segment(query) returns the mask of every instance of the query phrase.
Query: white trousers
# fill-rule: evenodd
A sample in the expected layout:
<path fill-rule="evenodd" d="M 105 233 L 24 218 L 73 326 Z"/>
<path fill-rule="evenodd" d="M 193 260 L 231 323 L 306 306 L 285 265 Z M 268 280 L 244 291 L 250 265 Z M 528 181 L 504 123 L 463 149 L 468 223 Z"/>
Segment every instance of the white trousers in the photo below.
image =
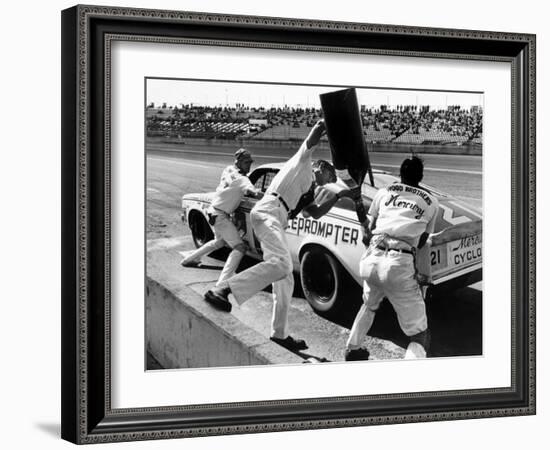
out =
<path fill-rule="evenodd" d="M 356 349 L 360 347 L 374 320 L 375 313 L 384 297 L 388 298 L 394 309 L 403 332 L 408 336 L 412 336 L 426 330 L 428 325 L 424 300 L 419 286 L 414 277 L 414 260 L 412 255 L 393 251 L 386 251 L 374 248 L 368 248 L 360 262 L 360 274 L 363 280 L 363 303 L 354 321 L 347 343 L 347 349 Z"/>
<path fill-rule="evenodd" d="M 286 338 L 288 334 L 288 314 L 294 286 L 293 269 L 291 257 L 286 239 L 285 230 L 287 223 L 287 214 L 277 198 L 273 196 L 267 195 L 255 205 L 250 214 L 252 226 L 260 242 L 263 253 L 263 261 L 236 275 L 227 280 L 232 293 L 239 304 L 243 303 L 270 284 L 272 284 L 273 296 L 273 308 L 271 328 L 271 337 Z"/>
<path fill-rule="evenodd" d="M 214 227 L 215 238 L 194 251 L 185 256 L 184 261 L 188 263 L 198 261 L 203 257 L 227 245 L 233 249 L 229 255 L 225 263 L 216 285 L 234 275 L 245 253 L 234 247 L 244 244 L 236 227 L 233 223 L 228 215 L 224 214 L 220 214 L 216 216 Z"/>

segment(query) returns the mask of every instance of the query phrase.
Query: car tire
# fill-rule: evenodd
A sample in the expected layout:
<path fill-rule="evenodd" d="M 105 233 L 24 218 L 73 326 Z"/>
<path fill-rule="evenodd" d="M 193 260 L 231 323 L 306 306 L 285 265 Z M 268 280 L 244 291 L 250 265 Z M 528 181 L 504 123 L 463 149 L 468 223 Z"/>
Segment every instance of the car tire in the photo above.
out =
<path fill-rule="evenodd" d="M 345 287 L 350 277 L 347 272 L 331 253 L 319 247 L 311 247 L 305 251 L 301 259 L 300 270 L 300 276 L 303 292 L 307 300 L 313 309 L 322 316 L 332 316 L 340 310 L 345 302 Z M 352 284 L 356 284 L 354 280 Z"/>
<path fill-rule="evenodd" d="M 210 226 L 206 220 L 203 215 L 197 212 L 192 212 L 189 217 L 189 227 L 191 231 L 194 245 L 198 248 L 214 238 L 214 235 Z"/>

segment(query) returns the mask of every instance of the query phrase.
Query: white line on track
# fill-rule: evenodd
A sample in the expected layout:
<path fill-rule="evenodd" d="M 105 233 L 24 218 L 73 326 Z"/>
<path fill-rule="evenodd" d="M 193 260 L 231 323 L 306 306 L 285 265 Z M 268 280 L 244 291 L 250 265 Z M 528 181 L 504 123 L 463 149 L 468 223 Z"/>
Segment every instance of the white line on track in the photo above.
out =
<path fill-rule="evenodd" d="M 433 171 L 451 173 L 457 173 L 477 175 L 482 175 L 482 171 L 474 171 L 457 169 L 435 168 L 425 167 L 425 171 Z M 174 151 L 174 153 L 195 154 L 209 155 L 222 156 L 234 156 L 234 153 L 216 152 L 200 151 L 187 150 L 183 151 Z M 281 161 L 285 160 L 279 156 L 267 155 L 258 155 L 257 158 L 267 159 L 271 159 Z M 374 166 L 382 167 L 395 168 L 399 169 L 401 165 L 381 164 L 377 164 Z M 154 158 L 148 155 L 148 158 L 165 161 L 172 161 L 172 160 L 160 158 Z M 190 164 L 195 166 L 208 168 L 212 166 L 202 166 L 195 164 Z M 186 164 L 188 163 L 178 162 L 181 164 Z"/>
<path fill-rule="evenodd" d="M 159 151 L 168 152 L 170 151 L 174 153 L 193 154 L 209 155 L 222 156 L 228 156 L 233 157 L 235 153 L 227 152 L 215 152 L 192 150 L 176 151 L 168 150 L 160 148 L 159 149 L 151 148 L 151 150 L 155 150 Z M 274 159 L 284 161 L 284 159 L 280 156 L 264 155 L 260 155 L 262 156 L 257 155 L 257 157 L 268 159 Z"/>
<path fill-rule="evenodd" d="M 427 171 L 447 172 L 454 173 L 470 174 L 475 175 L 482 175 L 482 171 L 473 171 L 457 169 L 453 169 L 435 168 L 425 167 L 424 170 Z M 396 168 L 399 169 L 400 165 L 381 164 L 377 164 L 377 166 L 382 167 Z"/>
<path fill-rule="evenodd" d="M 467 196 L 453 195 L 454 198 L 460 201 L 468 203 L 481 201 L 481 199 L 480 198 L 472 197 Z"/>
<path fill-rule="evenodd" d="M 210 169 L 214 166 L 225 167 L 226 164 L 211 164 L 207 165 L 194 163 L 189 161 L 180 161 L 172 159 L 159 158 L 148 156 L 148 160 L 167 162 L 177 164 L 188 166 L 198 167 L 203 168 Z"/>

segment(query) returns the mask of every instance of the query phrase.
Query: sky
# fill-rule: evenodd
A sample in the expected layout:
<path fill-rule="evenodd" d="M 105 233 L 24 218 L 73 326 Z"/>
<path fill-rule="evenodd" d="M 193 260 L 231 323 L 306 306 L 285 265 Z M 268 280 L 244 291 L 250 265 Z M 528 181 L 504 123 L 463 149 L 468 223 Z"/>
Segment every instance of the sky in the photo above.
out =
<path fill-rule="evenodd" d="M 252 107 L 277 107 L 287 105 L 291 107 L 311 107 L 320 108 L 319 94 L 343 88 L 344 87 L 268 84 L 164 79 L 148 79 L 146 84 L 147 88 L 147 104 L 154 102 L 156 107 L 165 103 L 169 106 L 180 106 L 180 104 L 191 104 L 203 106 L 234 106 L 239 103 Z M 464 108 L 468 108 L 474 105 L 483 106 L 483 93 L 450 92 L 369 88 L 356 88 L 359 104 L 367 107 L 385 105 L 429 105 L 433 108 L 445 108 L 449 105 L 459 105 Z"/>

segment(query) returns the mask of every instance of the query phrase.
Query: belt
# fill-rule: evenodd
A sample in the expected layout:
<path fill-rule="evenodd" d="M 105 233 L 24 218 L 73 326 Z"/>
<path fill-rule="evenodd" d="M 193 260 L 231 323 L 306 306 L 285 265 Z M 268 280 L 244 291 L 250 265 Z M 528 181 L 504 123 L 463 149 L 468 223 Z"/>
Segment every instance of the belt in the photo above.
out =
<path fill-rule="evenodd" d="M 212 208 L 214 211 L 215 212 L 211 215 L 224 215 L 229 217 L 230 215 L 230 214 L 223 210 L 213 207 Z"/>
<path fill-rule="evenodd" d="M 385 251 L 395 251 L 400 253 L 404 253 L 414 255 L 413 251 L 412 250 L 402 249 L 397 248 L 385 247 L 382 245 L 377 245 L 376 248 Z"/>
<path fill-rule="evenodd" d="M 269 194 L 277 198 L 284 207 L 289 214 L 290 210 L 290 209 L 284 199 L 278 193 L 274 192 L 269 192 Z"/>

